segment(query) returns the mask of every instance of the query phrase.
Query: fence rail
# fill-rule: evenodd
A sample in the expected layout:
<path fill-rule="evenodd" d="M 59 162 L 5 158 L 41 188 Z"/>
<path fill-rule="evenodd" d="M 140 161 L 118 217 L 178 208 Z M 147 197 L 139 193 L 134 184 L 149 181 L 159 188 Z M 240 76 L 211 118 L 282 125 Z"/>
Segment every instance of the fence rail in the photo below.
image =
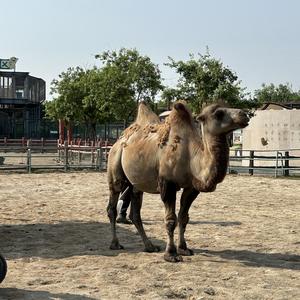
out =
<path fill-rule="evenodd" d="M 106 169 L 108 153 L 111 147 L 108 141 L 100 141 L 96 143 L 91 142 L 90 145 L 74 144 L 73 143 L 69 144 L 66 142 L 62 144 L 58 142 L 55 146 L 44 146 L 43 148 L 39 147 L 36 148 L 28 142 L 26 146 L 18 147 L 5 147 L 4 149 L 0 147 L 0 170 L 22 170 L 30 173 L 34 170 L 62 170 L 66 171 L 74 169 L 92 169 L 100 171 Z M 33 149 L 38 150 L 40 151 L 33 151 Z"/>
<path fill-rule="evenodd" d="M 66 142 L 62 144 L 58 141 L 50 143 L 43 143 L 41 140 L 39 144 L 29 140 L 24 144 L 17 146 L 9 146 L 1 147 L 0 141 L 0 172 L 6 170 L 21 170 L 29 173 L 35 170 L 59 170 L 66 171 L 76 169 L 93 169 L 99 171 L 106 170 L 108 154 L 111 148 L 111 144 L 107 141 L 80 141 L 69 143 Z M 240 150 L 231 150 L 228 169 L 228 173 L 242 173 L 252 175 L 256 174 L 278 176 L 300 175 L 300 156 L 293 154 L 298 152 L 300 154 L 300 149 L 291 149 L 287 150 L 270 151 Z"/>
<path fill-rule="evenodd" d="M 300 149 L 285 149 L 281 150 L 234 150 L 235 154 L 232 154 L 233 150 L 231 152 L 228 169 L 228 173 L 247 173 L 250 175 L 258 174 L 269 175 L 274 175 L 274 177 L 280 176 L 300 175 L 300 156 L 296 155 L 291 155 L 290 153 L 300 153 Z"/>

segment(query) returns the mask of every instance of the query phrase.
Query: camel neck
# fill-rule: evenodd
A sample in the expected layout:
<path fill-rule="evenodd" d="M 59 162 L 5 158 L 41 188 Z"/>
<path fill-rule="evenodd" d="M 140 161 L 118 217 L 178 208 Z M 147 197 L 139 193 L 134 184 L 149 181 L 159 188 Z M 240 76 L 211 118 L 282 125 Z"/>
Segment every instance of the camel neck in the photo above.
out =
<path fill-rule="evenodd" d="M 207 133 L 202 137 L 202 145 L 198 149 L 196 157 L 198 157 L 193 161 L 195 167 L 192 167 L 194 177 L 193 182 L 194 187 L 200 191 L 209 192 L 215 190 L 217 184 L 221 182 L 226 175 L 229 157 L 229 147 L 227 143 L 226 135 L 219 135 L 215 136 Z"/>

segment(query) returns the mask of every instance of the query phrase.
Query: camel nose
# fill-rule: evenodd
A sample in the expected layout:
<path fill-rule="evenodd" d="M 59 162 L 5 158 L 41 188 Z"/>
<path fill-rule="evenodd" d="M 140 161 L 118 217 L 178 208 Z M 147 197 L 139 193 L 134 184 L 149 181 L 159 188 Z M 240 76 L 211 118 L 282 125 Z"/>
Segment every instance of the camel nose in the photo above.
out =
<path fill-rule="evenodd" d="M 246 125 L 248 125 L 249 120 L 250 120 L 246 112 L 242 110 L 239 110 L 238 113 L 238 117 L 241 121 L 243 123 Z"/>

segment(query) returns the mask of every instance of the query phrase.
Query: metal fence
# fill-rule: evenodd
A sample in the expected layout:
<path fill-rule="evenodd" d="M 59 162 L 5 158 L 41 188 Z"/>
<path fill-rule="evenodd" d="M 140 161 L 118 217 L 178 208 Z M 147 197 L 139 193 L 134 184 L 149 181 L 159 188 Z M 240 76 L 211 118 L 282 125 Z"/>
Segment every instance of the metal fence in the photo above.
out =
<path fill-rule="evenodd" d="M 228 169 L 228 173 L 247 173 L 250 175 L 273 175 L 274 177 L 281 176 L 300 175 L 300 149 L 268 150 L 245 150 L 240 149 L 236 150 L 230 150 L 230 157 Z M 299 155 L 295 155 L 290 153 L 299 153 Z"/>
<path fill-rule="evenodd" d="M 54 146 L 40 146 L 36 147 L 32 144 L 28 143 L 26 146 L 1 149 L 0 146 L 0 171 L 7 171 L 11 170 L 18 171 L 24 171 L 30 173 L 35 170 L 60 170 L 65 171 L 78 169 L 92 169 L 101 171 L 106 169 L 108 155 L 111 145 L 106 141 L 100 141 L 96 144 L 92 142 L 91 145 L 80 145 L 69 144 L 66 142 L 62 144 L 58 143 Z"/>
<path fill-rule="evenodd" d="M 74 170 L 91 169 L 99 171 L 106 170 L 108 154 L 111 148 L 111 144 L 107 141 L 98 141 L 70 143 L 66 142 L 62 144 L 57 141 L 48 142 L 41 140 L 29 140 L 21 145 L 0 145 L 0 171 L 17 170 L 29 173 L 36 170 L 60 170 L 65 171 Z M 245 150 L 237 149 L 239 150 L 231 150 L 228 169 L 228 173 L 237 173 L 253 175 L 270 175 L 275 177 L 300 175 L 300 157 L 292 153 L 300 153 L 300 149 L 278 150 L 277 151 Z"/>

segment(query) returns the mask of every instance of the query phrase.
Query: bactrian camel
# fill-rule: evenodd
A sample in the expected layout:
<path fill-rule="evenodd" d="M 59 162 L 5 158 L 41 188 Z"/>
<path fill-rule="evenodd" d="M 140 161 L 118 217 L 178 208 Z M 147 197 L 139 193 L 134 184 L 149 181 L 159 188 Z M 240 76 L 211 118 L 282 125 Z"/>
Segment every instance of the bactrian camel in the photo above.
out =
<path fill-rule="evenodd" d="M 143 193 L 159 193 L 165 206 L 165 221 L 168 238 L 164 256 L 165 261 L 177 262 L 182 260 L 182 255 L 193 255 L 193 251 L 187 247 L 184 235 L 189 218 L 188 212 L 191 205 L 200 192 L 212 192 L 225 177 L 229 158 L 229 147 L 227 141 L 227 135 L 236 129 L 247 126 L 249 120 L 245 112 L 241 110 L 222 107 L 216 104 L 211 105 L 203 109 L 202 113 L 195 118 L 199 122 L 195 122 L 191 113 L 184 102 L 177 102 L 165 122 L 161 123 L 158 117 L 143 102 L 139 106 L 136 121 L 130 126 L 113 146 L 109 154 L 108 165 L 108 178 L 110 197 L 107 210 L 110 221 L 113 238 L 110 247 L 112 249 L 123 249 L 116 235 L 116 227 L 117 203 L 121 192 L 129 193 L 131 198 L 131 207 L 130 218 L 136 227 L 143 240 L 145 247 L 145 251 L 152 252 L 159 251 L 159 247 L 153 245 L 146 235 L 143 226 L 140 214 Z M 176 199 L 176 193 L 182 188 L 183 190 L 180 202 L 180 208 L 177 219 L 175 211 Z M 179 231 L 177 248 L 174 241 L 174 231 L 178 222 Z"/>

